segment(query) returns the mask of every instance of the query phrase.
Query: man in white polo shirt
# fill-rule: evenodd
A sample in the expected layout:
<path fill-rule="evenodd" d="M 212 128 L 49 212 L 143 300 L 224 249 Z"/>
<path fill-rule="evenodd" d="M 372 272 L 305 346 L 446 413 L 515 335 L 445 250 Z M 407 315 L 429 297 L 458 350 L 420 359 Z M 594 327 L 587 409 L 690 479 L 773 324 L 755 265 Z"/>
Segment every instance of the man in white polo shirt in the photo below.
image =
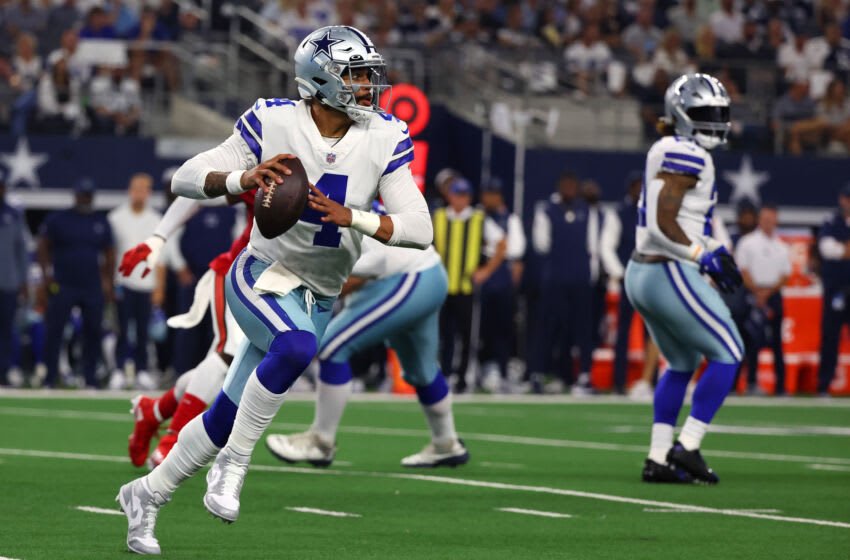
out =
<path fill-rule="evenodd" d="M 116 300 L 119 323 L 119 330 L 115 353 L 116 369 L 111 376 L 109 386 L 113 389 L 126 388 L 125 363 L 129 357 L 133 358 L 136 374 L 136 384 L 139 389 L 155 389 L 155 381 L 148 372 L 148 331 L 152 308 L 151 298 L 155 285 L 156 274 L 143 274 L 143 267 L 139 267 L 130 277 L 116 275 Z M 153 181 L 150 175 L 139 173 L 132 176 L 128 188 L 128 202 L 112 210 L 108 215 L 115 242 L 116 254 L 120 255 L 144 241 L 152 235 L 161 217 L 160 213 L 151 208 L 149 202 Z M 135 338 L 131 345 L 129 335 L 131 321 L 134 326 Z"/>
<path fill-rule="evenodd" d="M 774 357 L 774 370 L 776 378 L 776 395 L 784 394 L 785 371 L 782 340 L 783 303 L 781 289 L 786 282 L 791 272 L 791 266 L 789 248 L 777 235 L 778 214 L 776 206 L 771 204 L 764 204 L 759 211 L 758 228 L 740 239 L 734 257 L 744 278 L 744 287 L 748 293 L 748 300 L 751 306 L 747 330 L 751 331 L 752 339 L 746 350 L 747 358 L 749 388 L 751 393 L 758 393 L 756 378 L 759 350 L 766 345 L 771 347 Z"/>

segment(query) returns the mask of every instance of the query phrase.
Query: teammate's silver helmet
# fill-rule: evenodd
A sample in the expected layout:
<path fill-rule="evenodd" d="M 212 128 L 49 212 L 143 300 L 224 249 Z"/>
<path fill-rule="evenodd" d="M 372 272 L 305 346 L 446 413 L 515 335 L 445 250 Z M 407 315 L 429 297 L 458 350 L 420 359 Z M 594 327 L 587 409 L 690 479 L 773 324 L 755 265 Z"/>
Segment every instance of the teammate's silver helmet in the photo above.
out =
<path fill-rule="evenodd" d="M 372 42 L 364 33 L 351 26 L 327 26 L 314 31 L 302 41 L 295 53 L 295 72 L 300 96 L 305 99 L 313 98 L 331 107 L 344 112 L 355 122 L 366 122 L 372 112 L 381 112 L 380 99 L 383 93 L 392 88 L 387 84 L 384 60 Z M 352 85 L 352 70 L 365 68 L 369 71 L 370 85 Z M 371 104 L 367 106 L 358 104 L 357 95 L 362 96 L 364 88 L 371 91 Z M 348 77 L 348 84 L 343 78 Z"/>
<path fill-rule="evenodd" d="M 674 126 L 676 134 L 693 139 L 704 148 L 709 150 L 726 143 L 728 133 L 731 127 L 729 110 L 730 98 L 723 84 L 711 75 L 697 73 L 684 75 L 676 79 L 668 88 L 665 95 L 665 120 Z"/>

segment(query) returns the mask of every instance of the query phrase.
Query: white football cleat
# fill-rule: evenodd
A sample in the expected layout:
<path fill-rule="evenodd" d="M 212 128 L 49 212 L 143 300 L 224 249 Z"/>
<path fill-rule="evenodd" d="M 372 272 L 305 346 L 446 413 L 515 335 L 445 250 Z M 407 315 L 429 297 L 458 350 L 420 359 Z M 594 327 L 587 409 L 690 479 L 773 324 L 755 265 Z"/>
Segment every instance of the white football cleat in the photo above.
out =
<path fill-rule="evenodd" d="M 309 431 L 290 435 L 273 434 L 266 437 L 266 446 L 274 456 L 288 463 L 306 462 L 317 467 L 327 467 L 331 465 L 335 456 L 336 446 L 321 439 L 319 435 L 314 432 Z"/>
<path fill-rule="evenodd" d="M 220 451 L 207 475 L 207 491 L 203 499 L 206 509 L 214 516 L 227 523 L 232 523 L 236 521 L 239 515 L 241 491 L 247 471 L 250 458 L 238 455 L 227 447 Z"/>
<path fill-rule="evenodd" d="M 136 373 L 135 382 L 136 389 L 144 391 L 152 391 L 158 389 L 158 384 L 157 380 L 153 375 L 146 371 L 143 370 Z"/>
<path fill-rule="evenodd" d="M 450 444 L 439 445 L 434 443 L 430 443 L 420 452 L 402 459 L 401 465 L 410 468 L 433 468 L 441 466 L 448 466 L 455 467 L 466 464 L 469 461 L 470 455 L 462 440 L 456 439 Z"/>
<path fill-rule="evenodd" d="M 159 555 L 161 552 L 159 544 L 154 534 L 157 516 L 160 508 L 170 500 L 168 498 L 151 490 L 145 478 L 141 478 L 132 481 L 121 487 L 116 499 L 122 512 L 126 515 L 128 520 L 127 547 L 132 552 L 144 555 Z"/>
<path fill-rule="evenodd" d="M 124 371 L 120 369 L 117 369 L 112 372 L 108 384 L 108 388 L 111 390 L 124 390 L 127 386 L 127 380 Z"/>

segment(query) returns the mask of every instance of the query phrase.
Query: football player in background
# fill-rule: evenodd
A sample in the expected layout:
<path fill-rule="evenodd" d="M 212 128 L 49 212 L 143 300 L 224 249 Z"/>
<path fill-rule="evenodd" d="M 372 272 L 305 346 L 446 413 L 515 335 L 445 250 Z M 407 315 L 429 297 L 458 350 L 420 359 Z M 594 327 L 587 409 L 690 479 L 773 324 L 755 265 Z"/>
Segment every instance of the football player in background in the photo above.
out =
<path fill-rule="evenodd" d="M 730 99 L 723 85 L 714 77 L 704 74 L 690 74 L 679 77 L 668 89 L 665 96 L 665 114 L 660 127 L 665 135 L 652 146 L 647 155 L 644 184 L 639 203 L 635 252 L 626 269 L 625 288 L 629 299 L 642 316 L 670 366 L 656 386 L 650 450 L 642 475 L 646 482 L 696 482 L 715 484 L 720 480 L 706 464 L 700 452 L 701 444 L 709 425 L 731 388 L 744 353 L 742 340 L 728 309 L 717 292 L 701 274 L 707 274 L 721 290 L 730 291 L 741 285 L 742 279 L 734 260 L 722 243 L 713 237 L 712 217 L 717 198 L 714 164 L 709 150 L 725 143 L 730 126 L 729 111 Z M 677 440 L 673 442 L 674 430 L 690 379 L 704 355 L 709 363 L 693 394 L 693 406 Z"/>
<path fill-rule="evenodd" d="M 459 466 L 469 461 L 469 454 L 463 442 L 457 437 L 452 410 L 451 392 L 437 361 L 439 337 L 439 313 L 447 294 L 447 274 L 435 249 L 429 246 L 425 251 L 386 246 L 370 238 L 364 238 L 361 256 L 343 290 L 348 296 L 345 308 L 331 320 L 319 349 L 320 368 L 315 418 L 309 431 L 288 436 L 276 434 L 266 437 L 266 445 L 275 456 L 289 463 L 305 461 L 315 466 L 330 466 L 336 453 L 336 433 L 351 389 L 352 371 L 349 362 L 351 356 L 364 349 L 385 342 L 396 351 L 404 371 L 404 379 L 414 387 L 431 431 L 432 440 L 424 449 L 400 460 L 403 467 Z M 382 214 L 382 206 L 376 203 L 375 210 Z"/>
<path fill-rule="evenodd" d="M 294 227 L 274 239 L 265 239 L 255 226 L 248 247 L 238 256 L 229 273 L 226 288 L 227 302 L 247 338 L 231 365 L 223 389 L 207 412 L 186 424 L 169 456 L 152 472 L 121 487 L 117 498 L 128 519 L 127 546 L 133 552 L 158 555 L 160 548 L 154 532 L 158 512 L 180 484 L 216 457 L 208 476 L 204 505 L 213 515 L 231 523 L 237 519 L 240 506 L 239 496 L 253 449 L 282 404 L 284 394 L 313 359 L 330 318 L 331 307 L 358 258 L 364 234 L 383 243 L 424 249 L 432 243 L 433 233 L 428 207 L 409 170 L 414 148 L 405 124 L 380 110 L 379 99 L 387 89 L 384 60 L 370 40 L 354 27 L 330 26 L 309 34 L 295 51 L 295 73 L 301 100 L 260 99 L 237 121 L 232 135 L 217 147 L 192 158 L 174 174 L 173 192 L 189 198 L 207 199 L 282 183 L 291 172 L 285 159 L 299 157 L 311 184 L 307 207 Z M 389 214 L 382 217 L 369 212 L 372 202 L 380 194 Z"/>
<path fill-rule="evenodd" d="M 173 387 L 157 398 L 140 395 L 132 400 L 131 412 L 134 418 L 134 429 L 128 440 L 128 453 L 134 466 L 142 466 L 147 460 L 150 469 L 162 462 L 176 442 L 179 433 L 190 420 L 204 411 L 221 389 L 228 368 L 244 337 L 226 303 L 224 286 L 227 272 L 238 254 L 247 246 L 253 225 L 254 189 L 236 197 L 228 196 L 228 202 L 234 203 L 243 202 L 246 207 L 246 226 L 241 235 L 233 241 L 230 249 L 210 262 L 209 270 L 199 281 L 195 291 L 195 300 L 186 314 L 168 319 L 168 324 L 175 328 L 192 328 L 202 320 L 208 304 L 210 309 L 215 334 L 209 353 L 196 367 L 180 376 Z M 197 212 L 202 204 L 198 201 L 180 197 L 171 204 L 151 237 L 124 254 L 119 269 L 120 275 L 129 276 L 138 265 L 145 263 L 144 277 L 154 268 L 165 242 Z M 170 424 L 148 461 L 150 443 L 162 424 L 170 418 Z"/>

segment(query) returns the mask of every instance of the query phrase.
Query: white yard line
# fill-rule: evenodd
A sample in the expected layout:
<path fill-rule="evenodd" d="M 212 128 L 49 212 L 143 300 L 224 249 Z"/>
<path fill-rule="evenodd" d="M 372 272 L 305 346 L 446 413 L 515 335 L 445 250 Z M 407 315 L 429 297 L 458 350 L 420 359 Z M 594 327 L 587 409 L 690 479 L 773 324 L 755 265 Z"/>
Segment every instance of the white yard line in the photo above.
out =
<path fill-rule="evenodd" d="M 99 514 L 120 516 L 124 516 L 124 513 L 116 509 L 109 509 L 91 506 L 76 506 L 75 509 L 80 511 Z"/>
<path fill-rule="evenodd" d="M 644 508 L 643 511 L 650 513 L 701 513 L 697 510 L 688 508 Z M 733 511 L 748 513 L 781 513 L 781 510 L 773 508 L 767 508 L 765 509 L 740 509 L 728 510 Z"/>
<path fill-rule="evenodd" d="M 600 442 L 493 434 L 462 432 L 464 440 L 546 447 L 622 452 L 647 453 L 647 446 L 618 444 Z M 126 422 L 129 426 L 132 419 L 129 414 L 105 413 L 89 413 L 81 411 L 44 409 L 38 408 L 0 407 L 0 415 L 16 415 L 34 417 Z M 819 457 L 766 453 L 728 451 L 711 449 L 706 452 L 709 457 L 718 457 L 762 461 L 833 464 L 850 466 L 850 458 Z M 338 432 L 375 436 L 427 438 L 431 434 L 424 430 L 363 426 L 341 426 Z M 292 430 L 301 431 L 309 427 L 309 424 L 289 423 L 272 423 L 270 428 L 280 430 Z"/>
<path fill-rule="evenodd" d="M 837 465 L 823 464 L 811 464 L 806 466 L 811 469 L 824 471 L 845 472 L 850 472 L 850 467 Z"/>
<path fill-rule="evenodd" d="M 326 510 L 308 507 L 286 507 L 285 509 L 296 512 L 313 514 L 340 518 L 347 517 L 359 518 L 363 516 L 359 514 Z"/>
<path fill-rule="evenodd" d="M 10 558 L 11 557 L 0 556 L 0 560 L 18 560 L 20 559 Z"/>
<path fill-rule="evenodd" d="M 552 518 L 571 518 L 572 515 L 554 512 L 544 511 L 510 507 L 495 508 L 496 511 L 529 515 Z"/>
<path fill-rule="evenodd" d="M 761 436 L 778 436 L 782 437 L 819 435 L 830 436 L 850 436 L 850 427 L 805 425 L 795 426 L 740 426 L 734 425 L 712 424 L 709 430 L 712 434 L 727 434 Z M 609 431 L 617 433 L 643 433 L 647 432 L 646 426 L 630 425 L 613 426 Z"/>
<path fill-rule="evenodd" d="M 251 465 L 251 471 L 258 471 L 305 474 L 323 476 L 346 476 L 410 480 L 449 485 L 571 497 L 616 503 L 638 505 L 646 507 L 670 509 L 685 509 L 700 513 L 792 523 L 850 529 L 850 523 L 809 518 L 791 517 L 737 510 L 651 500 L 608 494 L 589 492 L 560 488 L 514 484 L 430 475 L 365 471 L 324 470 L 293 467 L 280 467 L 261 465 Z M 13 455 L 88 461 L 124 462 L 127 458 L 116 456 L 107 456 L 0 448 L 0 455 Z"/>

